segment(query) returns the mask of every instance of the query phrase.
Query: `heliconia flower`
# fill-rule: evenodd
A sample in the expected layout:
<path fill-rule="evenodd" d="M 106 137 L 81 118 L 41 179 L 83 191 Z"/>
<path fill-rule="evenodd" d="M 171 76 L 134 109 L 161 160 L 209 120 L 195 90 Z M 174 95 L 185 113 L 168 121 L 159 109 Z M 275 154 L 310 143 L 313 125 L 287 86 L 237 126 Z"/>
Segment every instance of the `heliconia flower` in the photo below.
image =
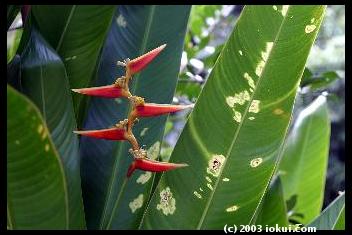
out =
<path fill-rule="evenodd" d="M 78 131 L 74 131 L 74 133 L 79 134 L 85 136 L 97 138 L 101 139 L 114 140 L 127 140 L 127 133 L 125 129 L 123 128 L 112 127 L 112 128 L 97 130 L 92 130 Z"/>
<path fill-rule="evenodd" d="M 145 171 L 158 172 L 162 172 L 171 170 L 188 166 L 188 164 L 183 163 L 177 164 L 175 163 L 161 162 L 149 159 L 143 158 L 141 159 L 135 159 L 131 164 L 129 168 L 127 173 L 127 177 L 130 177 L 135 170 L 136 169 L 144 170 Z"/>
<path fill-rule="evenodd" d="M 114 85 L 110 85 L 97 87 L 84 88 L 78 89 L 70 89 L 73 91 L 78 93 L 87 95 L 92 96 L 96 96 L 108 98 L 128 97 L 128 92 L 127 92 L 123 89 L 120 87 L 113 84 Z"/>
<path fill-rule="evenodd" d="M 139 117 L 145 117 L 162 115 L 164 114 L 176 112 L 187 108 L 193 108 L 194 106 L 194 104 L 188 105 L 173 105 L 163 104 L 147 103 L 143 104 L 145 105 L 140 105 L 135 107 L 136 116 Z"/>
<path fill-rule="evenodd" d="M 166 44 L 164 44 L 148 52 L 147 53 L 127 62 L 126 65 L 131 75 L 137 73 L 147 66 L 166 46 Z"/>

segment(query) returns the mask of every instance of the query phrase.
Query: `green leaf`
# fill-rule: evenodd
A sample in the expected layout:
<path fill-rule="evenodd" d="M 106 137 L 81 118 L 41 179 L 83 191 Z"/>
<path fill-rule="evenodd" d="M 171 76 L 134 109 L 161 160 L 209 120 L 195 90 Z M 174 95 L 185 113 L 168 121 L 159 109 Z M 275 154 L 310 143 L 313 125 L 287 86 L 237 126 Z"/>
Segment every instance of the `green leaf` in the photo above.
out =
<path fill-rule="evenodd" d="M 294 195 L 292 196 L 286 201 L 287 211 L 289 211 L 293 209 L 296 204 L 297 200 L 297 195 Z"/>
<path fill-rule="evenodd" d="M 330 122 L 327 108 L 326 97 L 320 96 L 315 100 L 299 114 L 288 139 L 280 166 L 281 177 L 283 185 L 285 198 L 287 200 L 294 195 L 297 195 L 297 201 L 292 212 L 301 213 L 304 217 L 299 221 L 303 224 L 306 224 L 319 214 L 321 210 L 323 202 L 325 182 L 329 149 L 330 131 Z"/>
<path fill-rule="evenodd" d="M 305 72 L 304 72 L 301 84 L 301 87 L 308 87 L 313 91 L 328 87 L 331 84 L 338 79 L 340 79 L 340 76 L 334 71 L 329 71 L 314 75 L 306 68 Z"/>
<path fill-rule="evenodd" d="M 281 227 L 288 226 L 287 211 L 283 193 L 282 185 L 279 175 L 273 179 L 270 185 L 268 190 L 263 199 L 261 209 L 256 220 L 256 224 L 271 227 L 275 227 L 277 223 L 277 225 Z"/>
<path fill-rule="evenodd" d="M 18 14 L 20 9 L 20 6 L 18 5 L 7 5 L 7 30 L 9 29 L 14 20 Z"/>
<path fill-rule="evenodd" d="M 11 62 L 8 64 L 7 65 L 7 83 L 13 87 L 18 90 L 21 90 L 20 73 L 20 66 L 21 60 L 19 55 L 15 55 Z"/>
<path fill-rule="evenodd" d="M 152 197 L 142 223 L 141 229 L 178 229 L 182 228 L 193 229 L 223 229 L 224 224 L 246 224 L 251 223 L 266 190 L 277 163 L 288 127 L 297 88 L 310 50 L 322 20 L 325 7 L 321 6 L 247 6 L 243 11 L 233 32 L 226 43 L 202 91 L 170 158 L 170 162 L 186 162 L 189 167 L 164 173 Z M 306 34 L 305 29 L 313 17 L 316 29 Z"/>
<path fill-rule="evenodd" d="M 307 227 L 316 227 L 318 231 L 319 230 L 345 230 L 345 193 L 343 193 L 337 197 L 318 217 L 314 219 L 314 221 L 310 223 Z"/>
<path fill-rule="evenodd" d="M 21 39 L 23 30 L 21 29 L 16 30 L 11 32 L 8 32 L 9 35 L 9 33 L 13 34 L 12 38 L 10 38 L 11 42 L 11 44 L 9 48 L 7 50 L 7 63 L 8 63 L 12 60 L 16 53 Z"/>
<path fill-rule="evenodd" d="M 27 95 L 39 108 L 50 131 L 51 137 L 63 163 L 65 171 L 68 194 L 69 220 L 69 229 L 80 229 L 85 228 L 85 224 L 81 189 L 80 172 L 79 144 L 77 136 L 73 132 L 76 128 L 73 106 L 68 81 L 63 63 L 60 58 L 50 46 L 45 41 L 36 29 L 33 26 L 27 47 L 24 51 L 21 58 L 21 82 L 23 93 Z"/>
<path fill-rule="evenodd" d="M 40 31 L 43 36 L 57 52 L 64 61 L 71 88 L 81 88 L 90 86 L 92 79 L 94 79 L 100 53 L 113 17 L 113 14 L 116 7 L 112 6 L 97 5 L 79 5 L 43 6 L 33 5 L 32 12 Z M 85 107 L 86 97 L 77 94 L 73 94 L 73 102 L 79 128 L 85 115 Z"/>
<path fill-rule="evenodd" d="M 317 77 L 312 78 L 312 80 L 309 85 L 310 89 L 315 90 L 328 87 L 331 84 L 338 79 L 340 79 L 339 75 L 334 71 L 329 71 L 323 73 Z"/>
<path fill-rule="evenodd" d="M 69 226 L 67 191 L 65 179 L 65 175 L 62 164 L 54 145 L 48 132 L 45 122 L 36 106 L 27 98 L 7 84 L 7 229 L 65 229 Z"/>
<path fill-rule="evenodd" d="M 196 81 L 191 81 L 188 79 L 179 79 L 179 81 L 177 85 L 176 95 L 180 96 L 185 95 L 191 100 L 197 98 L 200 93 L 202 86 L 201 88 L 201 84 Z"/>
<path fill-rule="evenodd" d="M 130 86 L 131 93 L 135 95 L 145 97 L 146 102 L 161 103 L 171 103 L 176 84 L 179 71 L 185 33 L 191 6 L 152 6 L 120 6 L 115 14 L 113 24 L 108 35 L 99 69 L 99 77 L 95 86 L 112 84 L 116 78 L 124 74 L 124 68 L 116 66 L 116 61 L 128 58 L 133 59 L 167 42 L 166 48 L 148 66 L 139 73 L 135 75 Z M 81 137 L 82 173 L 85 207 L 88 228 L 100 229 L 129 229 L 136 228 L 141 217 L 150 194 L 153 176 L 144 184 L 135 182 L 142 174 L 149 175 L 141 171 L 136 171 L 128 181 L 124 181 L 126 173 L 132 158 L 128 151 L 131 146 L 126 142 L 117 142 Z M 126 118 L 129 110 L 128 101 L 124 99 L 107 99 L 92 97 L 86 120 L 84 124 L 84 129 L 99 129 L 106 128 Z M 133 131 L 140 144 L 151 153 L 151 157 L 157 158 L 158 156 L 167 116 L 140 119 L 134 127 Z M 143 203 L 142 207 L 132 211 L 129 204 L 143 194 Z"/>

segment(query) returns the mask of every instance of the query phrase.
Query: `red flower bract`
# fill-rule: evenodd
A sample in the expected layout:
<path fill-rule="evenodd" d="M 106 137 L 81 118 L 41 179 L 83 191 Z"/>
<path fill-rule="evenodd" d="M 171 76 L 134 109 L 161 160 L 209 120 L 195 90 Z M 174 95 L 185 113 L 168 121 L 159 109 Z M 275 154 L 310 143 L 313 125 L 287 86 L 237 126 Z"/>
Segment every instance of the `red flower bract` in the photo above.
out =
<path fill-rule="evenodd" d="M 166 47 L 166 44 L 164 44 L 160 46 L 147 53 L 132 60 L 128 62 L 127 66 L 130 71 L 131 75 L 132 75 L 138 72 L 144 68 Z"/>
<path fill-rule="evenodd" d="M 158 172 L 162 172 L 171 170 L 179 168 L 188 166 L 187 164 L 181 163 L 180 164 L 164 162 L 155 161 L 150 159 L 135 159 L 131 164 L 129 168 L 127 173 L 127 177 L 130 177 L 136 168 L 137 169 L 143 170 L 145 171 Z"/>
<path fill-rule="evenodd" d="M 103 139 L 112 140 L 126 140 L 126 130 L 122 128 L 118 128 L 114 127 L 113 128 L 97 130 L 76 131 L 74 131 L 74 133 L 86 136 Z"/>
<path fill-rule="evenodd" d="M 89 88 L 73 89 L 71 90 L 73 91 L 82 94 L 93 96 L 97 96 L 101 97 L 110 98 L 127 97 L 127 95 L 125 91 L 121 88 L 115 85 L 106 85 L 108 86 L 93 87 Z"/>
<path fill-rule="evenodd" d="M 136 113 L 138 117 L 145 117 L 162 115 L 164 114 L 176 112 L 187 108 L 191 108 L 194 106 L 193 104 L 189 105 L 174 105 L 160 104 L 148 103 L 143 104 L 145 105 L 136 106 Z"/>

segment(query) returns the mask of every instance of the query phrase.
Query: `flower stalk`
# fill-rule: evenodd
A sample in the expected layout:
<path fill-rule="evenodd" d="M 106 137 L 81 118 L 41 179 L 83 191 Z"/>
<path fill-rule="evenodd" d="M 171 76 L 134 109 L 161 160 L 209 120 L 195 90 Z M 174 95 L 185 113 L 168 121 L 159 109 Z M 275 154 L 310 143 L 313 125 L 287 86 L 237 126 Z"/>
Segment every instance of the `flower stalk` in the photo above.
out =
<path fill-rule="evenodd" d="M 160 172 L 167 171 L 187 166 L 187 164 L 182 163 L 180 164 L 156 161 L 148 158 L 147 151 L 141 148 L 133 133 L 133 127 L 140 117 L 152 117 L 175 112 L 193 107 L 193 105 L 172 105 L 164 104 L 146 103 L 143 97 L 135 96 L 130 93 L 129 86 L 129 82 L 132 78 L 133 75 L 139 72 L 152 62 L 153 59 L 165 48 L 166 44 L 165 44 L 147 53 L 132 60 L 127 58 L 122 62 L 118 60 L 117 65 L 125 67 L 125 75 L 117 78 L 114 84 L 105 86 L 76 89 L 71 90 L 75 92 L 86 95 L 108 98 L 118 98 L 120 97 L 128 99 L 132 107 L 127 119 L 122 120 L 113 127 L 99 130 L 93 130 L 73 131 L 77 134 L 90 137 L 118 141 L 128 141 L 132 146 L 130 152 L 134 159 L 127 172 L 127 177 L 130 177 L 136 169 L 154 172 Z"/>

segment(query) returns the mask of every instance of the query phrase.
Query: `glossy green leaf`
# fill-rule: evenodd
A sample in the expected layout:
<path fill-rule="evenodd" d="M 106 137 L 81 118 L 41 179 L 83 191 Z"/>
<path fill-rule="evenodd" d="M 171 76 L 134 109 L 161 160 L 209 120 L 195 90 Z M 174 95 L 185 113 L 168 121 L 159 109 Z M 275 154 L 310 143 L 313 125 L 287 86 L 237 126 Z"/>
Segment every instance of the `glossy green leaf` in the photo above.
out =
<path fill-rule="evenodd" d="M 286 204 L 284 198 L 283 190 L 281 181 L 280 177 L 275 177 L 271 183 L 268 190 L 263 199 L 261 208 L 255 223 L 258 225 L 261 225 L 271 227 L 275 227 L 277 223 L 277 225 L 281 227 L 288 226 L 288 222 Z"/>
<path fill-rule="evenodd" d="M 27 98 L 8 85 L 7 88 L 7 229 L 66 229 L 69 225 L 67 193 L 67 188 L 65 179 L 65 175 L 62 164 L 54 145 L 48 132 L 45 122 L 36 106 Z"/>
<path fill-rule="evenodd" d="M 14 57 L 17 51 L 17 49 L 19 45 L 22 35 L 23 30 L 22 29 L 18 29 L 11 32 L 8 32 L 8 34 L 14 34 L 7 40 L 11 40 L 11 44 L 9 48 L 7 48 L 7 63 L 9 63 Z"/>
<path fill-rule="evenodd" d="M 99 55 L 106 37 L 116 6 L 92 5 L 66 5 L 54 6 L 50 5 L 44 6 L 33 5 L 32 12 L 40 31 L 43 36 L 57 52 L 60 56 L 65 64 L 66 69 L 70 84 L 70 88 L 81 88 L 90 86 L 91 82 L 95 75 L 99 59 Z M 73 102 L 79 127 L 85 114 L 85 107 L 86 97 L 77 94 L 73 94 Z"/>
<path fill-rule="evenodd" d="M 270 181 L 279 157 L 290 120 L 294 99 L 306 61 L 322 20 L 325 6 L 246 6 L 242 12 L 233 32 L 226 43 L 202 91 L 170 158 L 170 162 L 186 162 L 189 167 L 164 173 L 151 199 L 141 225 L 141 229 L 223 229 L 224 224 L 246 224 L 251 223 Z"/>
<path fill-rule="evenodd" d="M 345 230 L 345 193 L 343 193 L 337 197 L 318 217 L 314 219 L 314 221 L 310 223 L 307 227 L 316 227 L 318 231 L 319 230 Z"/>
<path fill-rule="evenodd" d="M 73 108 L 71 94 L 63 62 L 53 49 L 48 45 L 36 29 L 33 26 L 28 44 L 21 57 L 21 80 L 22 90 L 38 107 L 42 114 L 50 132 L 51 137 L 62 160 L 66 176 L 66 180 L 68 195 L 69 219 L 69 229 L 80 229 L 85 228 L 82 194 L 81 190 L 80 169 L 79 143 L 76 135 L 72 131 L 76 129 L 76 125 Z"/>
<path fill-rule="evenodd" d="M 297 195 L 297 201 L 292 212 L 303 214 L 303 218 L 299 222 L 306 224 L 318 215 L 321 210 L 323 202 L 329 148 L 330 132 L 330 122 L 327 108 L 326 97 L 320 96 L 307 107 L 299 114 L 288 139 L 280 166 L 281 177 L 283 185 L 285 198 L 287 201 L 292 195 Z"/>
<path fill-rule="evenodd" d="M 304 85 L 304 86 L 308 86 L 310 89 L 315 90 L 316 90 L 328 87 L 331 84 L 338 79 L 340 79 L 340 76 L 334 71 L 328 71 L 309 78 Z"/>
<path fill-rule="evenodd" d="M 14 20 L 18 14 L 20 9 L 20 6 L 18 5 L 7 5 L 7 30 L 9 29 Z"/>
<path fill-rule="evenodd" d="M 117 10 L 103 52 L 99 70 L 99 77 L 95 86 L 112 84 L 116 78 L 124 74 L 124 68 L 116 66 L 116 62 L 128 58 L 133 59 L 165 43 L 167 44 L 166 48 L 144 69 L 139 73 L 135 75 L 130 86 L 131 93 L 145 98 L 147 102 L 160 103 L 171 103 L 178 75 L 185 33 L 191 6 L 120 6 Z M 126 142 L 117 142 L 81 137 L 82 171 L 85 209 L 88 228 L 113 229 L 129 229 L 136 228 L 143 212 L 149 196 L 154 175 L 137 170 L 128 181 L 124 181 L 126 173 L 132 158 L 128 151 L 131 146 Z M 92 97 L 86 120 L 84 124 L 84 129 L 99 129 L 106 128 L 126 118 L 129 110 L 128 102 L 124 99 L 107 99 Z M 134 127 L 133 131 L 141 146 L 150 151 L 151 158 L 157 158 L 158 156 L 167 116 L 140 119 Z M 132 201 L 141 199 L 143 194 L 143 206 L 133 209 Z M 142 175 L 151 176 L 147 182 L 142 185 L 143 181 L 137 180 Z"/>

